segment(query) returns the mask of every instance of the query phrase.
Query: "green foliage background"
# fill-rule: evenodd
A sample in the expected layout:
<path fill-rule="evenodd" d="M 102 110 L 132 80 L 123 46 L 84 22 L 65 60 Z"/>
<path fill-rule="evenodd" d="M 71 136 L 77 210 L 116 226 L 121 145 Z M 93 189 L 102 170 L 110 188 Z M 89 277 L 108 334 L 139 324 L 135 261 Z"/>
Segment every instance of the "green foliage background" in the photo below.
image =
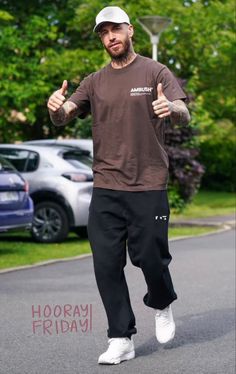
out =
<path fill-rule="evenodd" d="M 30 0 L 26 2 L 15 0 L 1 0 L 0 8 L 0 142 L 9 142 L 62 135 L 79 136 L 90 136 L 90 121 L 89 117 L 82 125 L 80 120 L 62 129 L 56 129 L 51 125 L 46 108 L 47 97 L 62 84 L 63 79 L 68 79 L 71 93 L 84 76 L 106 64 L 109 60 L 96 35 L 92 32 L 95 17 L 104 5 L 118 5 L 127 11 L 135 28 L 134 44 L 136 52 L 151 57 L 151 46 L 149 38 L 137 21 L 138 16 L 154 14 L 171 17 L 173 21 L 170 27 L 162 34 L 159 46 L 159 60 L 170 68 L 176 75 L 186 81 L 186 90 L 191 100 L 190 106 L 192 117 L 192 125 L 200 131 L 199 142 L 201 151 L 200 160 L 206 165 L 206 174 L 211 183 L 205 179 L 207 185 L 212 186 L 217 175 L 227 181 L 228 190 L 233 188 L 232 175 L 235 165 L 235 130 L 233 125 L 235 117 L 235 40 L 234 9 L 235 5 L 233 0 L 158 0 L 133 0 L 127 1 L 119 0 L 115 2 L 92 0 L 55 0 L 51 2 L 44 0 Z M 227 176 L 223 171 L 227 167 Z M 228 146 L 221 147 L 226 142 Z"/>

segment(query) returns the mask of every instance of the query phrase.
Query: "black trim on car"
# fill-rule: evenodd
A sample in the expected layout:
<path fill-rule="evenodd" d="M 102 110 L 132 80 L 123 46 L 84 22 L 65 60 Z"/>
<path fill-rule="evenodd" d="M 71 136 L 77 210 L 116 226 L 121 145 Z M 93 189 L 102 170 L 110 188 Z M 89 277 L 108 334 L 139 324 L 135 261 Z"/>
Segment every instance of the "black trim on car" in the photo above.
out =
<path fill-rule="evenodd" d="M 73 211 L 70 205 L 65 198 L 56 191 L 52 190 L 39 190 L 41 191 L 36 191 L 31 194 L 30 195 L 35 205 L 40 202 L 46 201 L 47 200 L 59 203 L 63 206 L 67 214 L 69 219 L 69 224 L 71 228 L 75 225 L 75 221 Z"/>

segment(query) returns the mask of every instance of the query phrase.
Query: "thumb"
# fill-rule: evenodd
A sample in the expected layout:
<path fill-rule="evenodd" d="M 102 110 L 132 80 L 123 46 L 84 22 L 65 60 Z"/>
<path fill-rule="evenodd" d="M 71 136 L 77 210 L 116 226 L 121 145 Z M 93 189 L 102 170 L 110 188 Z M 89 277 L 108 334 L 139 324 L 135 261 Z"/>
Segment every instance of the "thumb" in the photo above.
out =
<path fill-rule="evenodd" d="M 64 80 L 60 90 L 60 93 L 64 96 L 66 93 L 68 87 L 68 83 L 67 80 Z"/>
<path fill-rule="evenodd" d="M 162 97 L 160 96 L 165 96 L 162 89 L 162 83 L 159 83 L 157 87 L 157 98 Z"/>

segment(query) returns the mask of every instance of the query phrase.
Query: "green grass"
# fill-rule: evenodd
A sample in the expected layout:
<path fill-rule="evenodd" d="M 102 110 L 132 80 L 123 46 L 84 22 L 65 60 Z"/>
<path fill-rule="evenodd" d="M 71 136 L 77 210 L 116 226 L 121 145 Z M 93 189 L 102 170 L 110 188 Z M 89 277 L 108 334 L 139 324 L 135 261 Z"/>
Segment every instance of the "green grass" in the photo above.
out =
<path fill-rule="evenodd" d="M 35 243 L 31 241 L 30 233 L 11 233 L 1 234 L 0 249 L 0 269 L 8 268 L 18 266 L 33 264 L 43 261 L 54 259 L 67 258 L 91 252 L 88 240 L 81 240 L 77 237 L 71 234 L 65 242 L 61 243 L 45 244 Z M 196 235 L 202 234 L 216 229 L 213 228 L 199 227 L 179 227 L 177 228 L 170 228 L 169 233 L 169 237 L 172 238 L 181 236 Z"/>
<path fill-rule="evenodd" d="M 90 246 L 88 240 L 80 240 L 75 234 L 71 234 L 65 242 L 56 244 L 41 244 L 32 242 L 30 234 L 25 232 L 18 233 L 11 233 L 1 234 L 0 239 L 0 269 L 8 268 L 18 266 L 32 264 L 52 259 L 57 259 L 76 256 L 86 253 L 90 253 Z M 171 215 L 171 218 L 191 218 L 204 217 L 208 216 L 230 214 L 234 213 L 235 205 L 235 195 L 232 193 L 200 191 L 194 199 L 192 203 L 184 210 L 181 215 Z M 172 238 L 182 236 L 197 235 L 213 231 L 215 230 L 215 228 L 209 227 L 171 227 L 169 231 L 169 238 Z"/>
<path fill-rule="evenodd" d="M 169 236 L 170 240 L 172 238 L 186 236 L 195 236 L 212 232 L 216 231 L 217 229 L 216 227 L 212 227 L 196 226 L 191 227 L 189 226 L 184 226 L 180 227 L 170 227 L 169 230 Z"/>
<path fill-rule="evenodd" d="M 175 219 L 176 218 L 194 218 L 209 217 L 217 215 L 226 215 L 235 213 L 235 209 L 236 203 L 235 194 L 228 192 L 200 191 L 194 198 L 192 202 L 179 214 L 172 214 L 171 217 Z"/>
<path fill-rule="evenodd" d="M 48 260 L 75 256 L 90 252 L 90 246 L 88 240 L 81 240 L 76 236 L 72 234 L 69 236 L 67 240 L 62 243 L 44 244 L 32 242 L 30 233 L 22 232 L 17 233 L 11 233 L 1 234 L 0 249 L 0 269 L 16 266 L 26 265 Z"/>

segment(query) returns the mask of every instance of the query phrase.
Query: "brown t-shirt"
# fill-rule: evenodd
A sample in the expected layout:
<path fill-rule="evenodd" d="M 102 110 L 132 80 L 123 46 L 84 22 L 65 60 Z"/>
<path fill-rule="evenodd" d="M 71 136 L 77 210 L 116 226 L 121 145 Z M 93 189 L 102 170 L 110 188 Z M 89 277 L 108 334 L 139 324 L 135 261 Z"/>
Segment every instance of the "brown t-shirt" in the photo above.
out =
<path fill-rule="evenodd" d="M 166 125 L 165 120 L 159 118 L 153 113 L 152 101 L 157 99 L 157 83 L 162 83 L 164 93 L 169 101 L 186 98 L 185 94 L 168 68 L 164 65 L 151 59 L 137 55 L 133 62 L 121 69 L 114 69 L 110 64 L 85 78 L 77 89 L 68 100 L 72 101 L 79 106 L 79 117 L 83 118 L 91 112 L 93 120 L 92 131 L 94 150 L 93 170 L 94 174 L 94 187 L 98 187 L 119 190 L 131 191 L 160 190 L 167 188 L 168 178 L 168 157 L 164 147 L 165 129 Z"/>

